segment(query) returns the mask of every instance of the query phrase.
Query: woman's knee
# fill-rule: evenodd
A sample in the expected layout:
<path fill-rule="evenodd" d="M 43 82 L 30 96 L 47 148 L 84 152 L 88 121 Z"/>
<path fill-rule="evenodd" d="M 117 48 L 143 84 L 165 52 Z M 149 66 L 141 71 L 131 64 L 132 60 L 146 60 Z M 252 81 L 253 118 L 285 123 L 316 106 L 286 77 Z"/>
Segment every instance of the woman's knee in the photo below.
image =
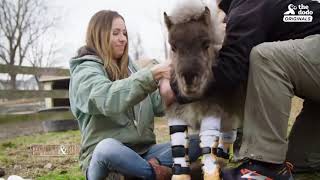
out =
<path fill-rule="evenodd" d="M 113 157 L 117 154 L 118 154 L 119 150 L 123 144 L 115 139 L 111 138 L 106 138 L 98 143 L 94 151 L 93 156 L 97 156 L 99 160 L 100 159 L 105 159 L 103 160 L 109 159 Z"/>

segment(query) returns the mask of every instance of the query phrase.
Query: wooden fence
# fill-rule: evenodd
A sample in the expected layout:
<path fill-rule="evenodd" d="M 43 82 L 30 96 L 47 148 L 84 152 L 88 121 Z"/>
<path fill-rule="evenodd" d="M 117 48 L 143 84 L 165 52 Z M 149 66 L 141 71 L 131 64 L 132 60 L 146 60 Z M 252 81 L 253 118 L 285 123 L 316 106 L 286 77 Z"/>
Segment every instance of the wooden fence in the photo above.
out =
<path fill-rule="evenodd" d="M 23 114 L 0 114 L 0 124 L 17 122 L 21 121 L 38 120 L 42 121 L 43 120 L 61 120 L 74 119 L 74 118 L 70 111 L 56 111 L 58 112 L 50 111 L 46 111 L 44 112 L 38 112 Z M 52 98 L 63 99 L 68 98 L 68 88 L 63 90 L 0 90 L 0 99 L 9 99 L 13 98 L 16 99 L 45 98 Z M 18 66 L 6 65 L 0 64 L 0 73 L 7 73 L 22 74 L 33 75 L 56 76 L 69 76 L 69 69 L 51 68 L 41 68 Z"/>
<path fill-rule="evenodd" d="M 44 112 L 37 112 L 25 114 L 0 114 L 0 125 L 6 123 L 11 123 L 24 121 L 37 120 L 65 120 L 74 119 L 74 118 L 70 111 L 56 111 L 58 112 L 51 111 L 51 112 L 48 111 Z M 68 89 L 59 90 L 0 90 L 0 99 L 21 99 L 44 98 L 67 99 L 69 94 L 68 93 Z M 54 68 L 40 68 L 21 66 L 17 66 L 0 64 L 0 74 L 5 73 L 22 74 L 31 75 L 58 76 L 56 77 L 70 76 L 68 69 Z M 141 67 L 150 67 L 158 63 L 155 59 L 142 59 L 136 61 L 137 65 Z"/>

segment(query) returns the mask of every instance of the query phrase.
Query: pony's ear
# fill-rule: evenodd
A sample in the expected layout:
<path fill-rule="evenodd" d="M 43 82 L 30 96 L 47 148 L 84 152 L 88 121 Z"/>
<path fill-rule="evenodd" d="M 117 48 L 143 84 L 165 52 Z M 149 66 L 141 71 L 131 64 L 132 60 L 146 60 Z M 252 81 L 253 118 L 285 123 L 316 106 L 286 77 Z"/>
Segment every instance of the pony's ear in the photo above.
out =
<path fill-rule="evenodd" d="M 164 19 L 166 26 L 168 30 L 170 29 L 173 23 L 172 22 L 170 19 L 170 18 L 166 13 L 165 11 L 164 14 Z"/>
<path fill-rule="evenodd" d="M 204 25 L 210 26 L 211 22 L 211 16 L 209 8 L 206 6 L 204 11 L 200 17 L 199 19 L 204 20 L 202 21 L 206 24 Z"/>

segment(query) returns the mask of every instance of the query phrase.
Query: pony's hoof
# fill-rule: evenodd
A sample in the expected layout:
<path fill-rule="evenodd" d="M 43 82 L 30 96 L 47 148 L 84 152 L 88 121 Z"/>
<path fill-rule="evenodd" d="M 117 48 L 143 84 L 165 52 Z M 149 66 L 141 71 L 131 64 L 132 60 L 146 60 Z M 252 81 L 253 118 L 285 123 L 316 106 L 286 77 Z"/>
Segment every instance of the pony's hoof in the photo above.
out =
<path fill-rule="evenodd" d="M 215 171 L 209 174 L 207 173 L 204 173 L 204 180 L 221 180 L 219 171 Z"/>
<path fill-rule="evenodd" d="M 191 180 L 191 176 L 186 174 L 181 174 L 183 175 L 173 175 L 171 179 L 172 180 Z"/>

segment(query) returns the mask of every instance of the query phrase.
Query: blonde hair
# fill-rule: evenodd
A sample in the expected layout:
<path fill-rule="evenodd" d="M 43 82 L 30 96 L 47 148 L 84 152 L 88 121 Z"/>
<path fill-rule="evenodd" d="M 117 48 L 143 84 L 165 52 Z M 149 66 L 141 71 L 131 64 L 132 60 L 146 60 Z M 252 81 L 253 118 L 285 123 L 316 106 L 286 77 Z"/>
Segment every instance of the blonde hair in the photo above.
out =
<path fill-rule="evenodd" d="M 93 50 L 96 54 L 98 56 L 103 60 L 104 66 L 109 76 L 112 81 L 122 79 L 128 77 L 128 43 L 127 43 L 123 54 L 120 61 L 113 61 L 112 51 L 110 43 L 110 37 L 112 25 L 112 21 L 116 18 L 121 18 L 124 22 L 124 18 L 118 13 L 114 11 L 107 10 L 103 10 L 96 13 L 90 20 L 89 25 L 87 29 L 86 40 L 86 48 Z M 128 37 L 126 34 L 127 39 L 128 41 Z"/>

